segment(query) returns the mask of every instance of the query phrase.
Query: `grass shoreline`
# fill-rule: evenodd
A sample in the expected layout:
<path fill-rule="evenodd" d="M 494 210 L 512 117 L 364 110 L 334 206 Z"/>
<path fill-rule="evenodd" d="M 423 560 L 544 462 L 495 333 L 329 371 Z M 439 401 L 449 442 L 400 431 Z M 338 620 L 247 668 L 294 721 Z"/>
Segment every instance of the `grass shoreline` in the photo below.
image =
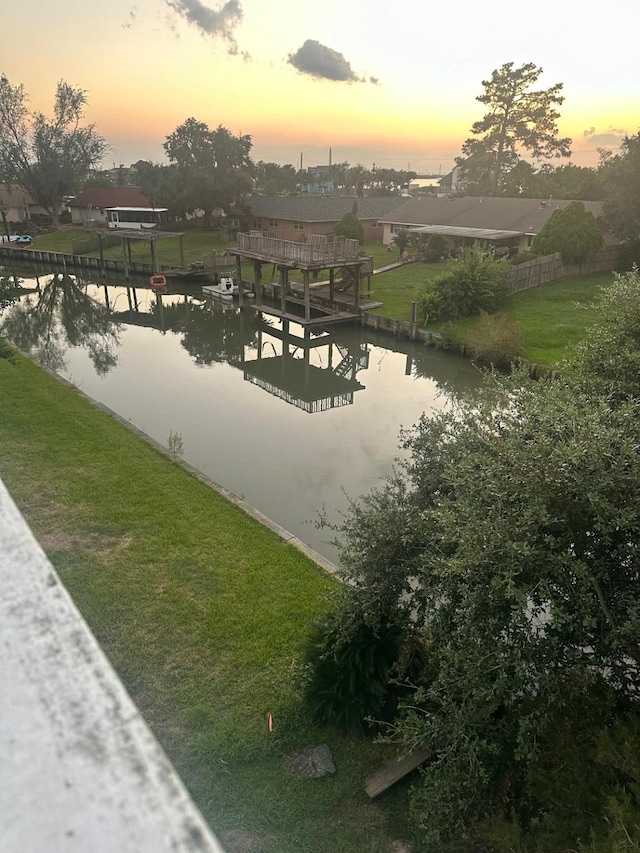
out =
<path fill-rule="evenodd" d="M 84 395 L 17 353 L 15 363 L 0 358 L 0 475 L 101 645 L 203 813 L 229 853 L 257 850 L 276 853 L 391 850 L 391 837 L 406 838 L 404 788 L 391 793 L 383 804 L 368 801 L 363 779 L 392 754 L 391 748 L 316 726 L 306 715 L 301 696 L 300 651 L 308 624 L 326 612 L 338 584 L 324 570 L 173 459 L 91 403 Z M 292 777 L 284 771 L 285 756 L 320 743 L 329 743 L 338 771 L 337 776 L 315 782 Z M 274 714 L 274 733 L 267 734 L 266 714 Z"/>

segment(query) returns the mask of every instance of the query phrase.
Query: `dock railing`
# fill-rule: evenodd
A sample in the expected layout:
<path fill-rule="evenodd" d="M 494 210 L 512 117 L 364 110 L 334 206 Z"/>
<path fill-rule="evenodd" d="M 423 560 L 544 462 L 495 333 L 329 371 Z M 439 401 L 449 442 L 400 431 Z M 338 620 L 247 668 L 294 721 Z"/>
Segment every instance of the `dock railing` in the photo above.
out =
<path fill-rule="evenodd" d="M 260 233 L 238 233 L 237 238 L 237 247 L 240 254 L 247 253 L 289 262 L 312 264 L 320 264 L 333 261 L 358 261 L 360 249 L 359 241 L 338 236 L 311 235 L 306 242 L 289 241 L 267 236 Z"/>

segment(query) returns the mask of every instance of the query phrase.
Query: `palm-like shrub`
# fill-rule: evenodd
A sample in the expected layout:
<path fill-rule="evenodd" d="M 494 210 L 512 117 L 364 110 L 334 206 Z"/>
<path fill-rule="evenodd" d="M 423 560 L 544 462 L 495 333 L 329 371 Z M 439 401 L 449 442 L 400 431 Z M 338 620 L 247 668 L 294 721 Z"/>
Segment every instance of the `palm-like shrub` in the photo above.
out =
<path fill-rule="evenodd" d="M 392 673 L 399 656 L 402 633 L 398 626 L 381 626 L 376 630 L 362 622 L 347 640 L 341 636 L 336 623 L 330 619 L 324 622 L 314 623 L 309 634 L 305 655 L 305 662 L 310 673 L 305 692 L 306 701 L 315 718 L 324 723 L 332 723 L 346 730 L 364 730 L 369 719 L 381 720 L 385 715 L 387 702 L 390 698 Z"/>

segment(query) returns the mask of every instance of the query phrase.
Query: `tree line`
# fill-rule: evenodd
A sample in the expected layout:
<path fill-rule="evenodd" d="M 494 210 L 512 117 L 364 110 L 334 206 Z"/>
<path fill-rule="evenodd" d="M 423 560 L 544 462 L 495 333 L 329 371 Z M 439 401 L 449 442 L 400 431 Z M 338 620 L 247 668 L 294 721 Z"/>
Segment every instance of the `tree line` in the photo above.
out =
<path fill-rule="evenodd" d="M 640 240 L 640 134 L 625 137 L 618 153 L 599 148 L 600 163 L 594 169 L 569 163 L 554 166 L 552 160 L 569 157 L 571 140 L 558 135 L 559 106 L 563 103 L 562 82 L 545 89 L 535 88 L 543 69 L 530 62 L 516 67 L 512 61 L 493 71 L 477 100 L 488 109 L 483 119 L 474 123 L 457 159 L 459 191 L 467 195 L 494 195 L 581 200 L 602 200 L 604 218 L 611 231 L 624 241 Z M 167 207 L 176 219 L 201 210 L 207 224 L 214 209 L 248 211 L 247 200 L 252 191 L 267 195 L 305 192 L 319 177 L 327 186 L 357 197 L 367 194 L 399 194 L 416 176 L 415 171 L 339 163 L 321 167 L 321 171 L 295 169 L 293 165 L 251 160 L 252 136 L 232 133 L 222 125 L 213 128 L 190 116 L 164 139 L 165 164 L 142 160 L 135 164 L 139 184 L 154 206 Z M 93 124 L 82 125 L 87 92 L 62 80 L 57 84 L 52 117 L 29 109 L 27 93 L 22 85 L 13 85 L 4 74 L 0 76 L 0 181 L 20 184 L 56 221 L 64 199 L 75 194 L 88 183 L 108 183 L 107 173 L 98 169 L 110 147 Z"/>

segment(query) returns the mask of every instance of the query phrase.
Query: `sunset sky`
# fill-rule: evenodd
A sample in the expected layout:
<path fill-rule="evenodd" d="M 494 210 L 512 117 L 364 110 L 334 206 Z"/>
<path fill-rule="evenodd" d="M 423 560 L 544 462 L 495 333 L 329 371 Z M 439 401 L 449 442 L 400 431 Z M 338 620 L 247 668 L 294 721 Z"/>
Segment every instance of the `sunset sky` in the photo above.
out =
<path fill-rule="evenodd" d="M 640 54 L 637 49 L 636 6 L 627 0 L 617 4 L 615 16 L 605 7 L 584 7 L 548 0 L 526 5 L 496 0 L 480 3 L 462 0 L 450 8 L 418 0 L 395 3 L 378 0 L 128 0 L 0 0 L 0 24 L 3 36 L 0 70 L 14 84 L 24 83 L 32 108 L 50 113 L 57 81 L 63 79 L 88 91 L 87 118 L 111 146 L 104 167 L 146 159 L 165 163 L 162 142 L 188 117 L 253 137 L 252 159 L 309 166 L 331 161 L 446 174 L 484 108 L 475 100 L 492 71 L 507 62 L 533 62 L 544 69 L 539 88 L 563 82 L 565 101 L 560 109 L 559 134 L 573 138 L 571 163 L 595 166 L 599 147 L 617 150 L 623 136 L 640 130 Z"/>

